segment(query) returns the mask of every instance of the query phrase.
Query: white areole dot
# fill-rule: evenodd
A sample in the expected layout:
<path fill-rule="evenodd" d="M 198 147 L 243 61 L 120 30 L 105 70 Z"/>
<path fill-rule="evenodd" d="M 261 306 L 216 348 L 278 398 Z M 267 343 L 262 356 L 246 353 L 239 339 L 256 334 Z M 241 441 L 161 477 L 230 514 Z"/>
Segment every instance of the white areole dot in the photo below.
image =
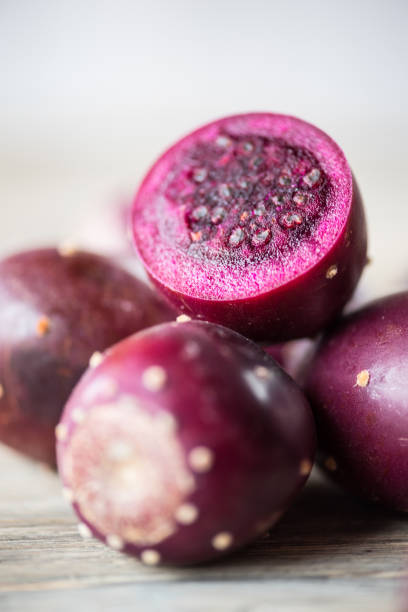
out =
<path fill-rule="evenodd" d="M 80 536 L 85 539 L 89 539 L 92 537 L 92 533 L 88 526 L 84 523 L 79 523 L 77 526 L 78 531 Z"/>
<path fill-rule="evenodd" d="M 152 566 L 156 565 L 160 562 L 161 558 L 160 554 L 155 550 L 151 549 L 147 549 L 142 552 L 140 557 L 142 562 L 146 565 Z"/>
<path fill-rule="evenodd" d="M 176 319 L 177 322 L 180 323 L 187 322 L 191 321 L 191 317 L 185 314 L 180 314 Z"/>
<path fill-rule="evenodd" d="M 167 375 L 165 370 L 160 366 L 153 365 L 149 367 L 143 372 L 142 377 L 142 383 L 146 389 L 153 392 L 158 391 L 163 387 L 167 379 Z"/>
<path fill-rule="evenodd" d="M 191 450 L 188 457 L 188 461 L 191 468 L 196 472 L 200 473 L 204 473 L 208 471 L 212 468 L 214 461 L 214 455 L 213 451 L 209 448 L 205 446 L 197 446 Z"/>
<path fill-rule="evenodd" d="M 212 540 L 212 546 L 217 550 L 225 550 L 231 546 L 233 542 L 233 535 L 229 532 L 219 532 Z"/>
<path fill-rule="evenodd" d="M 66 439 L 68 433 L 68 429 L 66 425 L 62 423 L 61 423 L 57 425 L 55 429 L 55 433 L 57 440 L 62 441 Z"/>
<path fill-rule="evenodd" d="M 91 368 L 95 368 L 102 363 L 103 359 L 103 355 L 101 352 L 97 351 L 93 353 L 89 361 L 89 365 Z"/>
<path fill-rule="evenodd" d="M 119 536 L 115 534 L 110 534 L 106 536 L 106 542 L 108 546 L 115 550 L 121 550 L 123 549 L 125 544 L 124 543 L 123 539 Z"/>
<path fill-rule="evenodd" d="M 183 504 L 176 510 L 175 517 L 178 523 L 185 525 L 189 525 L 196 521 L 199 513 L 197 508 L 194 504 L 188 503 Z"/>

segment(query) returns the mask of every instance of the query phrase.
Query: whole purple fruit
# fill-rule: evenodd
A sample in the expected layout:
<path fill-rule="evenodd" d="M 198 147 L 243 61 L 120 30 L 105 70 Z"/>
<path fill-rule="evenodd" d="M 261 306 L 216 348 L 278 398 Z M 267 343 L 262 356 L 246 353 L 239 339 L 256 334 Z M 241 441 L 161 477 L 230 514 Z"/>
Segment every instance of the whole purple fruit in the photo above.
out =
<path fill-rule="evenodd" d="M 322 464 L 337 479 L 360 495 L 387 505 L 397 510 L 408 511 L 408 293 L 399 293 L 375 301 L 340 321 L 322 340 L 320 347 L 311 364 L 306 383 L 306 390 L 317 420 L 319 445 L 322 451 Z"/>
<path fill-rule="evenodd" d="M 0 262 L 0 441 L 38 460 L 55 465 L 55 439 L 54 430 L 70 392 L 88 365 L 91 356 L 136 331 L 153 324 L 171 319 L 174 315 L 153 293 L 149 288 L 105 258 L 86 252 L 57 251 L 53 248 L 19 253 Z"/>
<path fill-rule="evenodd" d="M 157 326 L 126 339 L 107 351 L 102 362 L 86 373 L 72 394 L 56 431 L 58 464 L 66 495 L 72 502 L 81 521 L 80 532 L 84 535 L 94 535 L 114 548 L 136 555 L 146 564 L 170 563 L 183 564 L 209 560 L 244 545 L 276 522 L 305 481 L 312 467 L 315 447 L 314 423 L 308 403 L 295 383 L 256 345 L 228 329 L 205 322 L 184 322 Z"/>
<path fill-rule="evenodd" d="M 184 137 L 158 159 L 142 183 L 133 205 L 133 231 L 136 248 L 151 279 L 180 310 L 191 316 L 222 324 L 258 341 L 281 342 L 295 338 L 315 336 L 339 313 L 353 292 L 366 261 L 367 237 L 361 197 L 344 154 L 332 139 L 316 127 L 293 117 L 267 113 L 254 113 L 229 117 L 211 123 Z"/>

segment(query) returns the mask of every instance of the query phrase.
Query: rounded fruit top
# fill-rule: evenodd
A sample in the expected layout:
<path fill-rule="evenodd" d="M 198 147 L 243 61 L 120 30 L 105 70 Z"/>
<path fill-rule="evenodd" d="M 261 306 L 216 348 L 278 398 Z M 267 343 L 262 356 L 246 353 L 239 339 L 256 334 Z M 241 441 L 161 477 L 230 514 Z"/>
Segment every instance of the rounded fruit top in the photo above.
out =
<path fill-rule="evenodd" d="M 297 118 L 269 113 L 254 113 L 228 117 L 209 124 L 188 135 L 167 151 L 153 166 L 141 186 L 134 204 L 133 228 L 136 247 L 151 276 L 166 288 L 192 298 L 220 301 L 247 299 L 261 295 L 286 284 L 313 267 L 335 244 L 348 219 L 353 197 L 352 174 L 343 153 L 333 140 L 319 129 Z"/>
<path fill-rule="evenodd" d="M 56 431 L 59 469 L 67 496 L 72 502 L 86 533 L 93 534 L 114 548 L 136 555 L 145 563 L 197 563 L 217 557 L 247 543 L 276 522 L 305 481 L 312 467 L 315 447 L 314 421 L 306 399 L 290 377 L 259 347 L 231 330 L 205 322 L 179 321 L 149 328 L 122 341 L 106 351 L 100 363 L 88 370 L 71 395 Z"/>

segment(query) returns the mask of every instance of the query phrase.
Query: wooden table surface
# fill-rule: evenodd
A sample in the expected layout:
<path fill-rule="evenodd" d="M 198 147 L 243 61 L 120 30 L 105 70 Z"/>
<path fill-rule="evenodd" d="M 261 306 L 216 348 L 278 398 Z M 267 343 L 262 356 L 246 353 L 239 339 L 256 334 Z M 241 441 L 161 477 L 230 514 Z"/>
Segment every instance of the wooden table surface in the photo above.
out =
<path fill-rule="evenodd" d="M 186 569 L 148 568 L 128 557 L 113 551 L 96 541 L 83 541 L 77 533 L 75 517 L 61 495 L 58 477 L 46 468 L 28 461 L 0 446 L 0 612 L 91 612 L 95 611 L 192 612 L 338 612 L 342 611 L 401 612 L 405 578 L 408 585 L 408 520 L 356 501 L 315 473 L 297 502 L 274 530 L 245 550 L 216 564 Z"/>

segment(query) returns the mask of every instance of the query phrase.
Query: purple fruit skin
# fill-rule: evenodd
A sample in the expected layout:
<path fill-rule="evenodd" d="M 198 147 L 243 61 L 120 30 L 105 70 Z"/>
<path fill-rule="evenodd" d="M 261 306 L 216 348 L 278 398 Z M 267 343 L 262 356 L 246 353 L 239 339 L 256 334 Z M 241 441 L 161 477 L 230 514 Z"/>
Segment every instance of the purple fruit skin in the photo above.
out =
<path fill-rule="evenodd" d="M 83 425 L 74 423 L 73 415 L 78 408 L 85 411 L 84 424 L 93 410 L 97 420 L 99 407 L 108 401 L 102 394 L 98 395 L 98 381 L 109 379 L 116 382 L 116 396 L 109 401 L 118 402 L 123 395 L 134 398 L 138 410 L 150 415 L 163 411 L 170 414 L 177 424 L 175 437 L 182 450 L 187 468 L 187 458 L 194 447 L 210 448 L 214 458 L 212 468 L 204 473 L 192 473 L 195 483 L 193 490 L 182 502 L 195 505 L 199 512 L 198 519 L 190 525 L 179 525 L 173 534 L 154 545 L 143 545 L 125 540 L 121 549 L 130 554 L 143 557 L 143 550 L 153 548 L 164 564 L 190 564 L 210 560 L 244 545 L 276 522 L 304 483 L 312 466 L 315 449 L 315 435 L 313 418 L 305 397 L 293 381 L 256 345 L 232 331 L 209 323 L 191 322 L 160 325 L 135 335 L 108 350 L 102 364 L 86 373 L 74 391 L 65 409 L 61 422 L 64 429 L 63 439 L 57 443 L 58 464 L 64 487 L 76 495 L 74 477 L 68 473 L 74 451 L 70 454 L 70 445 Z M 143 384 L 143 374 L 150 365 L 162 367 L 166 374 L 166 383 L 158 390 L 147 390 Z M 108 525 L 102 533 L 89 518 L 89 507 L 74 502 L 74 510 L 95 536 L 105 541 Z M 84 433 L 85 447 L 76 447 L 79 474 L 92 454 L 92 440 Z M 227 550 L 217 550 L 211 543 L 215 535 L 226 532 L 234 537 Z M 124 418 L 119 405 L 114 403 L 116 421 L 120 423 Z M 96 398 L 88 403 L 85 398 L 90 387 L 95 388 Z M 106 446 L 110 443 L 111 427 L 105 434 L 103 456 L 107 454 Z M 82 459 L 82 451 L 89 457 Z M 168 495 L 164 487 L 161 494 Z"/>
<path fill-rule="evenodd" d="M 171 310 L 164 306 L 148 287 L 104 257 L 80 251 L 64 256 L 53 248 L 22 252 L 0 262 L 0 441 L 33 458 L 55 466 L 55 428 L 69 394 L 87 367 L 92 354 L 147 326 L 170 319 L 174 316 Z"/>
<path fill-rule="evenodd" d="M 278 344 L 263 346 L 263 350 L 273 357 L 286 372 L 302 387 L 303 375 L 313 354 L 316 341 L 311 339 L 300 339 Z"/>
<path fill-rule="evenodd" d="M 348 166 L 342 181 L 349 184 L 349 212 L 347 220 L 331 248 L 311 267 L 288 282 L 254 296 L 243 299 L 227 300 L 204 299 L 187 294 L 165 284 L 151 271 L 149 262 L 144 261 L 138 241 L 138 229 L 139 219 L 137 212 L 140 201 L 145 198 L 149 202 L 150 182 L 155 183 L 154 173 L 161 163 L 166 164 L 167 159 L 185 140 L 201 133 L 201 128 L 170 148 L 153 166 L 143 182 L 135 199 L 133 210 L 133 225 L 136 248 L 152 281 L 167 298 L 181 311 L 192 317 L 221 324 L 257 341 L 282 342 L 293 339 L 316 336 L 340 313 L 354 291 L 367 260 L 367 231 L 362 199 L 356 182 Z M 310 124 L 309 129 L 315 133 L 310 139 L 311 143 L 316 137 L 337 147 L 339 157 L 345 158 L 341 151 L 328 136 Z M 275 115 L 276 122 L 301 124 L 303 129 L 309 125 L 298 119 L 282 115 Z M 250 119 L 272 114 L 265 113 L 241 115 Z M 223 124 L 231 119 L 236 120 L 240 116 L 223 119 L 213 125 Z M 334 265 L 337 270 L 334 276 L 329 275 Z"/>
<path fill-rule="evenodd" d="M 350 298 L 357 284 L 367 260 L 367 238 L 365 220 L 361 197 L 355 182 L 353 180 L 353 199 L 350 216 L 346 226 L 333 247 L 315 266 L 306 273 L 285 285 L 258 297 L 234 302 L 220 302 L 196 299 L 168 289 L 154 276 L 149 275 L 154 284 L 175 306 L 190 316 L 221 324 L 235 330 L 245 336 L 260 341 L 280 342 L 303 337 L 314 337 L 324 329 L 341 311 Z M 334 278 L 327 278 L 326 274 L 333 262 L 337 264 L 338 272 Z"/>
<path fill-rule="evenodd" d="M 358 494 L 401 511 L 408 511 L 408 334 L 408 293 L 404 292 L 379 299 L 343 319 L 325 336 L 310 366 L 305 387 L 317 420 L 318 438 L 322 454 L 322 464 L 338 480 Z"/>

